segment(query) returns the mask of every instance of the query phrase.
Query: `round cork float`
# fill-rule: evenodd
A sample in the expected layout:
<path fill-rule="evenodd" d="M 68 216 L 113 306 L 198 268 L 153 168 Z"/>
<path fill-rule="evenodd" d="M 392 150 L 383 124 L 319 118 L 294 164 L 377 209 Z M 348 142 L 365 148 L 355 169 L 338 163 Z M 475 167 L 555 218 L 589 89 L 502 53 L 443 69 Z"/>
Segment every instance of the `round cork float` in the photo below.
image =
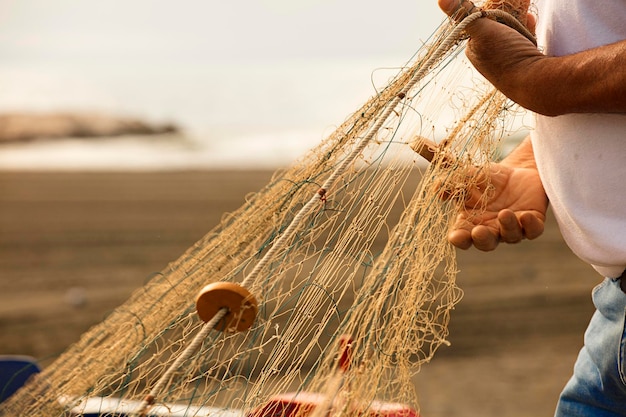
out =
<path fill-rule="evenodd" d="M 205 322 L 209 322 L 222 308 L 226 308 L 228 311 L 226 315 L 215 327 L 216 330 L 231 332 L 242 331 L 246 330 L 251 327 L 256 317 L 258 309 L 257 302 L 254 296 L 245 288 L 235 283 L 229 282 L 215 282 L 204 287 L 199 293 L 196 299 L 196 310 L 200 318 Z"/>

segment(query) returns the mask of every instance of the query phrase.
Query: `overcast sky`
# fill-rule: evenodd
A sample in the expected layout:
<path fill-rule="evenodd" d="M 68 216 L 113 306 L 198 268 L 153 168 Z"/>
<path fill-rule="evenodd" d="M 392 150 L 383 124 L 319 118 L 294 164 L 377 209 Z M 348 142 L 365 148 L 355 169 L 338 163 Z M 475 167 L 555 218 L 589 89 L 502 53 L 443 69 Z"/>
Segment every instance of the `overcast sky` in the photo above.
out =
<path fill-rule="evenodd" d="M 25 110 L 91 110 L 132 114 L 157 120 L 172 120 L 194 130 L 215 130 L 218 126 L 278 129 L 315 129 L 340 121 L 374 92 L 370 78 L 374 70 L 384 81 L 392 74 L 377 69 L 404 65 L 445 18 L 433 0 L 5 0 L 0 0 L 0 111 Z"/>
<path fill-rule="evenodd" d="M 443 17 L 433 0 L 220 0 L 0 0 L 0 62 L 46 60 L 95 59 L 138 60 L 156 62 L 177 61 L 326 59 L 377 56 L 403 56 L 417 49 L 417 43 L 431 34 Z"/>

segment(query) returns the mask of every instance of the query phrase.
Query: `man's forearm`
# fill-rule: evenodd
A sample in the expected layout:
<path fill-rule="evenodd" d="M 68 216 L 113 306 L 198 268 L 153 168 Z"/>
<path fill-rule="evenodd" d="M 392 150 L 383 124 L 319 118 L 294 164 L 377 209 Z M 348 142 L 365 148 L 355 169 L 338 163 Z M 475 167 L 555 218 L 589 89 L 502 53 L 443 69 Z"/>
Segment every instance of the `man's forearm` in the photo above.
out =
<path fill-rule="evenodd" d="M 626 41 L 620 42 L 562 57 L 547 57 L 536 60 L 530 65 L 526 74 L 527 81 L 522 83 L 528 87 L 519 92 L 522 106 L 525 101 L 539 113 L 549 115 L 557 115 L 571 113 L 626 113 Z"/>
<path fill-rule="evenodd" d="M 489 19 L 479 19 L 467 28 L 471 38 L 468 47 L 468 56 L 477 69 L 503 93 L 522 106 L 537 113 L 552 116 L 570 113 L 626 113 L 626 40 L 574 54 L 560 57 L 551 57 L 541 54 L 534 45 L 512 29 Z"/>

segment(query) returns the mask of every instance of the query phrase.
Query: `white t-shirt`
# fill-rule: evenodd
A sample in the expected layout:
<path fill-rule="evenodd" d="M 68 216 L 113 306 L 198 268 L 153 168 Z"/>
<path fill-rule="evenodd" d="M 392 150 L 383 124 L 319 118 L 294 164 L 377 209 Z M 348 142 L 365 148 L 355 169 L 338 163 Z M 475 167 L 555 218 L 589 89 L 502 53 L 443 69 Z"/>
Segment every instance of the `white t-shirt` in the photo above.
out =
<path fill-rule="evenodd" d="M 535 157 L 542 180 L 565 241 L 578 256 L 590 264 L 604 276 L 619 277 L 626 268 L 626 114 L 569 114 L 557 117 L 535 116 L 536 124 L 531 136 Z M 573 53 L 626 39 L 626 0 L 537 0 L 536 4 L 538 16 L 537 34 L 539 47 L 549 56 L 560 56 Z M 616 71 L 626 71 L 626 68 L 615 68 Z"/>

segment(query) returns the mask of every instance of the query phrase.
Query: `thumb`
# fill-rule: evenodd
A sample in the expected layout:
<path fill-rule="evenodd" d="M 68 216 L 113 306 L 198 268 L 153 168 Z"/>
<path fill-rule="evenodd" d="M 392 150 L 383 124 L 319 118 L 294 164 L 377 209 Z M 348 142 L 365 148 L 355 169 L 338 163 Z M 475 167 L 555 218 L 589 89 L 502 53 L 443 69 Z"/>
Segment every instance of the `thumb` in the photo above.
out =
<path fill-rule="evenodd" d="M 460 1 L 456 0 L 438 0 L 438 5 L 443 12 L 450 16 L 455 12 L 458 7 Z"/>
<path fill-rule="evenodd" d="M 476 10 L 476 7 L 472 1 L 468 0 L 438 0 L 438 4 L 441 10 L 445 13 L 450 17 L 457 21 L 461 20 L 468 15 L 471 11 Z"/>

